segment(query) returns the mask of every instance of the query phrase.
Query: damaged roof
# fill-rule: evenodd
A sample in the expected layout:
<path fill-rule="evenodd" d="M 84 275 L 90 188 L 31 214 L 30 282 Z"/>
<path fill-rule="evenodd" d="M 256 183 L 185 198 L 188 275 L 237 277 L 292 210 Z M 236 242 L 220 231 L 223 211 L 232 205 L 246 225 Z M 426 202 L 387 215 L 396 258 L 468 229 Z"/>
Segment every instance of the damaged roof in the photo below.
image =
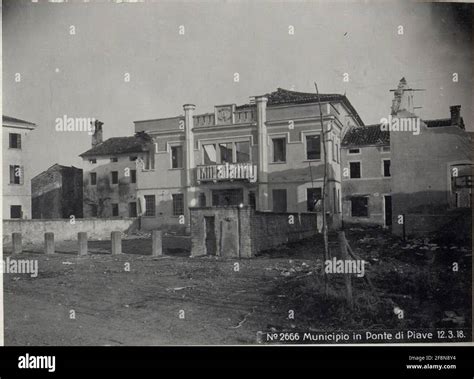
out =
<path fill-rule="evenodd" d="M 342 142 L 342 147 L 360 146 L 371 145 L 390 145 L 390 135 L 389 131 L 385 131 L 381 130 L 381 124 L 375 124 L 373 125 L 369 125 L 357 127 L 353 127 L 348 130 L 345 135 Z"/>
<path fill-rule="evenodd" d="M 80 155 L 81 157 L 94 156 L 101 156 L 105 155 L 109 156 L 113 155 L 135 153 L 145 152 L 149 150 L 149 145 L 154 142 L 149 135 L 145 133 L 137 133 L 136 135 L 127 137 L 116 137 L 110 138 L 81 154 Z"/>
<path fill-rule="evenodd" d="M 277 88 L 277 90 L 264 95 L 268 100 L 267 105 L 268 107 L 286 104 L 296 104 L 313 103 L 318 102 L 318 97 L 316 93 L 310 93 L 287 90 L 282 88 Z M 337 94 L 319 94 L 320 100 L 322 102 L 343 102 L 349 110 L 351 115 L 362 125 L 364 124 L 358 113 L 345 95 Z M 238 109 L 246 108 L 254 105 L 246 104 L 235 107 Z"/>

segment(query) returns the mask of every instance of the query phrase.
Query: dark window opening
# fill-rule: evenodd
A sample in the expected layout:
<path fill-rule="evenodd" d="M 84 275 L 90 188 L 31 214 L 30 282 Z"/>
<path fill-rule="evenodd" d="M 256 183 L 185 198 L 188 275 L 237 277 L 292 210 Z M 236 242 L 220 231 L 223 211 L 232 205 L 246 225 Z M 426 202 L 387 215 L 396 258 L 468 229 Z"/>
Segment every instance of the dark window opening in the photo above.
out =
<path fill-rule="evenodd" d="M 307 191 L 307 208 L 308 212 L 321 211 L 322 189 L 320 188 L 308 188 Z"/>
<path fill-rule="evenodd" d="M 119 215 L 119 205 L 117 203 L 113 203 L 111 204 L 112 206 L 112 216 L 114 217 L 118 217 Z"/>
<path fill-rule="evenodd" d="M 155 200 L 155 195 L 146 195 L 144 196 L 145 200 L 145 208 L 146 206 L 145 216 L 155 216 L 155 209 L 156 205 Z"/>
<path fill-rule="evenodd" d="M 233 143 L 221 143 L 219 144 L 220 154 L 220 159 L 221 163 L 232 163 L 233 161 Z"/>
<path fill-rule="evenodd" d="M 250 162 L 250 146 L 249 142 L 237 142 L 235 143 L 236 151 L 236 161 L 239 163 L 243 163 Z"/>
<path fill-rule="evenodd" d="M 23 182 L 23 170 L 21 166 L 17 165 L 10 165 L 10 184 L 22 184 Z"/>
<path fill-rule="evenodd" d="M 21 219 L 22 217 L 22 206 L 20 205 L 11 205 L 10 208 L 10 218 L 15 219 Z"/>
<path fill-rule="evenodd" d="M 251 191 L 248 194 L 248 204 L 251 208 L 255 209 L 256 207 L 256 197 L 255 192 Z"/>
<path fill-rule="evenodd" d="M 118 184 L 118 171 L 113 171 L 111 172 L 112 180 L 112 184 Z"/>
<path fill-rule="evenodd" d="M 360 153 L 360 149 L 358 148 L 354 148 L 356 149 L 349 149 L 349 154 L 358 154 Z"/>
<path fill-rule="evenodd" d="M 225 190 L 212 190 L 212 206 L 237 206 L 243 203 L 243 189 L 229 189 Z"/>
<path fill-rule="evenodd" d="M 321 159 L 321 139 L 319 135 L 315 135 L 313 136 L 307 136 L 306 139 L 307 159 L 310 160 L 317 159 Z"/>
<path fill-rule="evenodd" d="M 109 159 L 111 160 L 109 161 L 114 162 L 118 162 L 118 158 L 117 157 L 113 157 Z"/>
<path fill-rule="evenodd" d="M 132 183 L 136 183 L 136 170 L 131 170 L 130 174 L 131 182 Z"/>
<path fill-rule="evenodd" d="M 364 197 L 360 196 L 362 197 L 352 197 L 351 200 L 351 216 L 354 217 L 368 217 L 368 197 Z"/>
<path fill-rule="evenodd" d="M 359 162 L 351 162 L 349 163 L 350 167 L 350 178 L 361 178 L 361 163 Z"/>
<path fill-rule="evenodd" d="M 383 160 L 383 176 L 385 177 L 389 177 L 391 176 L 390 169 L 390 160 Z"/>
<path fill-rule="evenodd" d="M 9 147 L 12 148 L 17 149 L 21 149 L 21 134 L 15 133 L 9 133 Z"/>
<path fill-rule="evenodd" d="M 183 168 L 183 151 L 182 146 L 172 146 L 171 149 L 172 169 L 178 169 Z"/>
<path fill-rule="evenodd" d="M 200 207 L 206 207 L 206 194 L 204 193 L 200 193 L 198 199 L 199 208 Z"/>
<path fill-rule="evenodd" d="M 172 195 L 173 203 L 173 214 L 174 216 L 178 216 L 183 215 L 184 211 L 184 195 L 182 194 L 174 194 Z"/>
<path fill-rule="evenodd" d="M 95 173 L 90 173 L 90 184 L 92 185 L 96 185 L 97 183 L 97 174 Z"/>
<path fill-rule="evenodd" d="M 273 142 L 273 162 L 286 162 L 286 139 L 284 138 L 276 138 L 272 140 Z"/>
<path fill-rule="evenodd" d="M 137 217 L 137 203 L 135 202 L 130 202 L 129 205 L 129 217 Z"/>

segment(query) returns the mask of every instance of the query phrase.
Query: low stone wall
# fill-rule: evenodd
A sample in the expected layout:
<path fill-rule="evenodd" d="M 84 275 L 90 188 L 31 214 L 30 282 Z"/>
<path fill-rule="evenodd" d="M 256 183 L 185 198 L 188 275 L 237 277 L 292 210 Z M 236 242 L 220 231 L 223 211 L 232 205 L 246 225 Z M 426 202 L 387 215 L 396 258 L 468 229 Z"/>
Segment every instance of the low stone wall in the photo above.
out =
<path fill-rule="evenodd" d="M 30 243 L 42 243 L 44 240 L 44 233 L 49 232 L 54 233 L 55 239 L 57 241 L 76 240 L 78 232 L 86 232 L 89 240 L 93 240 L 110 239 L 111 231 L 120 231 L 126 233 L 136 231 L 138 223 L 136 218 L 106 219 L 95 219 L 76 219 L 73 225 L 69 219 L 46 220 L 42 219 L 24 220 L 3 220 L 3 245 L 11 244 L 11 237 L 12 233 L 17 232 L 22 234 L 22 242 L 27 244 Z"/>
<path fill-rule="evenodd" d="M 229 257 L 251 258 L 261 251 L 268 249 L 290 242 L 299 240 L 316 234 L 321 226 L 321 215 L 314 213 L 285 213 L 257 212 L 253 209 L 248 207 L 225 207 L 219 208 L 212 207 L 190 208 L 191 220 L 191 240 L 193 256 L 210 255 Z"/>

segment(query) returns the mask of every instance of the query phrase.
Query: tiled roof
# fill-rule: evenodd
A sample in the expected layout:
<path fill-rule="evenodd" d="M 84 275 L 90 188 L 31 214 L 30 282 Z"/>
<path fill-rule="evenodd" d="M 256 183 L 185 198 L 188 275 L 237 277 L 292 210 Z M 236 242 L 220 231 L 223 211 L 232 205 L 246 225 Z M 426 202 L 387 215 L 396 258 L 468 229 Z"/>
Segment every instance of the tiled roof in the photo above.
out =
<path fill-rule="evenodd" d="M 136 135 L 128 137 L 116 137 L 110 138 L 85 152 L 79 155 L 82 157 L 89 156 L 117 155 L 120 154 L 136 153 L 148 151 L 149 147 L 152 142 L 152 138 L 146 133 L 137 133 Z"/>
<path fill-rule="evenodd" d="M 24 124 L 34 126 L 36 126 L 36 124 L 27 121 L 12 117 L 4 115 L 2 115 L 2 118 L 3 122 L 11 122 Z"/>
<path fill-rule="evenodd" d="M 294 104 L 313 103 L 318 102 L 318 97 L 316 93 L 309 93 L 287 90 L 279 87 L 276 91 L 264 95 L 268 98 L 267 106 L 271 107 L 272 106 L 287 104 Z M 319 96 L 321 102 L 339 101 L 345 104 L 351 113 L 358 121 L 362 125 L 364 124 L 358 113 L 349 101 L 345 95 L 337 94 L 321 94 Z M 236 107 L 236 109 L 241 109 L 254 106 L 255 105 L 245 104 Z"/>
<path fill-rule="evenodd" d="M 383 131 L 380 124 L 376 124 L 374 125 L 370 125 L 358 127 L 353 127 L 348 130 L 345 135 L 342 142 L 343 147 L 361 146 L 372 145 L 390 145 L 390 135 L 389 131 Z"/>

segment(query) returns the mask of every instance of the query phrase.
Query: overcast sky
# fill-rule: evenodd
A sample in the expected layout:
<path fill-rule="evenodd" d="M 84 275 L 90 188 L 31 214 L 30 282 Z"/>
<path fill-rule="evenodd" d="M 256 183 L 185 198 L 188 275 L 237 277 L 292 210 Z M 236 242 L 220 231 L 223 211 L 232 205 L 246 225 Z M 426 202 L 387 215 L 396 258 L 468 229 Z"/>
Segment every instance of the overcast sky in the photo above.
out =
<path fill-rule="evenodd" d="M 466 124 L 472 131 L 472 27 L 463 26 L 463 20 L 470 20 L 467 9 L 456 11 L 451 6 L 409 2 L 364 3 L 229 1 L 207 2 L 151 2 L 128 4 L 100 1 L 85 4 L 80 1 L 64 4 L 33 3 L 27 0 L 3 0 L 3 114 L 37 123 L 31 162 L 34 175 L 55 163 L 82 167 L 78 155 L 91 147 L 88 133 L 56 132 L 54 128 L 56 117 L 94 117 L 104 121 L 104 138 L 133 134 L 133 120 L 174 116 L 182 113 L 182 104 L 196 103 L 198 113 L 212 111 L 215 104 L 246 103 L 249 96 L 271 92 L 278 87 L 313 92 L 317 80 L 320 92 L 346 94 L 366 124 L 375 123 L 389 114 L 392 95 L 388 90 L 396 87 L 403 75 L 412 87 L 426 89 L 414 98 L 419 114 L 423 119 L 449 118 L 449 105 L 460 104 Z M 185 27 L 185 35 L 178 34 L 180 24 Z M 15 73 L 21 73 L 21 82 L 15 82 Z M 124 82 L 124 73 L 130 73 L 130 82 Z M 349 82 L 343 82 L 343 73 L 349 73 Z M 452 82 L 453 73 L 458 73 L 459 82 Z M 240 76 L 240 82 L 233 82 L 236 71 Z M 294 27 L 294 36 L 288 33 L 290 24 Z M 403 35 L 398 35 L 399 25 L 403 26 Z M 70 34 L 73 25 L 76 35 Z"/>

